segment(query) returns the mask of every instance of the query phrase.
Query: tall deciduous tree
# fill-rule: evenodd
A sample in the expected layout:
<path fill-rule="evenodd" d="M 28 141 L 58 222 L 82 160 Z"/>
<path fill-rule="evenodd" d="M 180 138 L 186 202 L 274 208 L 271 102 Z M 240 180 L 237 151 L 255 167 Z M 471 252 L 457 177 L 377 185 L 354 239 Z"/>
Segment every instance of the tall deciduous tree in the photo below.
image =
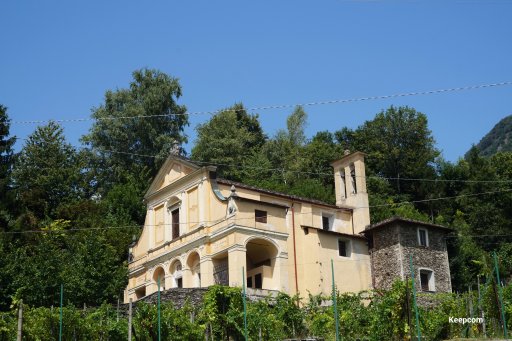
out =
<path fill-rule="evenodd" d="M 13 172 L 13 178 L 20 203 L 22 208 L 28 211 L 29 215 L 38 219 L 54 218 L 56 209 L 60 204 L 80 198 L 81 194 L 79 185 L 81 174 L 80 164 L 75 149 L 65 140 L 63 129 L 56 123 L 52 121 L 45 126 L 38 127 L 34 133 L 29 136 L 15 164 Z"/>
<path fill-rule="evenodd" d="M 92 158 L 95 164 L 92 168 L 97 174 L 97 184 L 101 193 L 105 193 L 116 184 L 127 182 L 129 178 L 135 178 L 141 185 L 143 191 L 152 177 L 156 175 L 161 164 L 169 154 L 172 148 L 179 147 L 187 140 L 183 132 L 185 127 L 188 123 L 188 117 L 185 106 L 176 103 L 183 93 L 178 80 L 160 71 L 151 69 L 143 69 L 133 72 L 133 79 L 128 89 L 108 90 L 105 95 L 105 103 L 94 109 L 92 116 L 95 121 L 88 135 L 83 137 L 82 141 L 92 148 Z M 157 156 L 155 158 L 145 156 Z"/>
<path fill-rule="evenodd" d="M 192 158 L 199 161 L 208 162 L 215 164 L 220 164 L 219 171 L 222 175 L 234 180 L 242 180 L 244 177 L 244 171 L 242 165 L 246 164 L 246 160 L 254 153 L 258 152 L 261 147 L 266 141 L 266 137 L 262 129 L 257 115 L 253 115 L 248 113 L 242 104 L 239 103 L 218 113 L 207 122 L 196 127 L 198 138 L 192 152 Z"/>
<path fill-rule="evenodd" d="M 440 152 L 435 148 L 435 141 L 428 127 L 428 121 L 426 115 L 409 107 L 396 107 L 392 106 L 385 111 L 381 112 L 372 120 L 366 122 L 356 130 L 355 139 L 356 147 L 365 151 L 368 155 L 368 167 L 381 175 L 388 177 L 417 178 L 431 177 L 434 173 L 433 163 Z"/>
<path fill-rule="evenodd" d="M 305 130 L 307 122 L 307 114 L 301 106 L 297 106 L 287 119 L 287 129 L 278 131 L 273 139 L 269 140 L 263 149 L 275 169 L 280 169 L 280 182 L 287 187 L 291 186 L 296 181 L 302 179 L 302 175 L 299 173 L 302 169 L 304 164 L 304 147 L 306 143 Z"/>
<path fill-rule="evenodd" d="M 432 183 L 406 180 L 399 180 L 405 178 L 436 179 L 436 161 L 440 153 L 435 146 L 435 141 L 428 127 L 428 121 L 426 115 L 409 107 L 391 107 L 377 114 L 373 120 L 367 121 L 355 130 L 344 128 L 334 133 L 341 149 L 358 150 L 367 154 L 366 161 L 366 172 L 370 177 L 375 175 L 394 179 L 383 180 L 370 178 L 367 184 L 371 203 L 376 204 L 437 197 L 439 190 Z M 394 214 L 392 210 L 383 206 L 372 210 L 372 220 L 375 218 L 382 219 Z M 434 202 L 422 205 L 421 210 L 432 216 L 435 216 Z M 419 212 L 408 212 L 415 215 Z"/>

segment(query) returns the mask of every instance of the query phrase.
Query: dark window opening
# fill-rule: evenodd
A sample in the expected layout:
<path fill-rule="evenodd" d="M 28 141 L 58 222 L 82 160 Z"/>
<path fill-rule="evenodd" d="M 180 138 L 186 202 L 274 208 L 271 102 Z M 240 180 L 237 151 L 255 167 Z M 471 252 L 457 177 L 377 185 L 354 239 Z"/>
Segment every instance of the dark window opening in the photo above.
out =
<path fill-rule="evenodd" d="M 247 287 L 252 288 L 253 284 L 252 281 L 252 277 L 247 277 Z"/>
<path fill-rule="evenodd" d="M 180 228 L 179 213 L 179 209 L 176 209 L 171 212 L 172 226 L 172 239 L 175 239 L 179 237 L 180 233 Z"/>
<path fill-rule="evenodd" d="M 258 289 L 262 289 L 262 274 L 257 274 L 254 276 L 255 282 L 255 288 Z"/>
<path fill-rule="evenodd" d="M 348 257 L 347 242 L 347 241 L 342 240 L 338 240 L 339 256 L 346 257 Z"/>
<path fill-rule="evenodd" d="M 259 210 L 255 210 L 255 221 L 258 222 L 263 223 L 267 223 L 267 212 L 265 211 Z"/>
<path fill-rule="evenodd" d="M 136 289 L 135 292 L 136 299 L 139 299 L 145 296 L 146 296 L 146 288 L 144 287 L 142 288 Z"/>
<path fill-rule="evenodd" d="M 343 198 L 347 198 L 346 184 L 346 180 L 344 170 L 343 168 L 341 171 L 341 181 L 342 189 L 341 193 L 343 197 Z"/>
<path fill-rule="evenodd" d="M 177 281 L 177 287 L 179 288 L 183 288 L 183 280 L 182 278 L 178 278 Z"/>
<path fill-rule="evenodd" d="M 351 182 L 352 186 L 352 194 L 356 194 L 357 192 L 357 184 L 356 179 L 355 168 L 353 164 L 351 164 L 350 167 Z"/>
<path fill-rule="evenodd" d="M 419 242 L 420 246 L 427 246 L 427 231 L 422 229 L 420 229 L 419 232 Z"/>
<path fill-rule="evenodd" d="M 322 216 L 322 226 L 323 230 L 330 230 L 330 220 L 328 216 Z"/>
<path fill-rule="evenodd" d="M 433 291 L 433 289 L 431 289 L 429 284 L 432 273 L 431 271 L 427 271 L 421 270 L 420 273 L 420 282 L 421 290 L 424 291 Z"/>

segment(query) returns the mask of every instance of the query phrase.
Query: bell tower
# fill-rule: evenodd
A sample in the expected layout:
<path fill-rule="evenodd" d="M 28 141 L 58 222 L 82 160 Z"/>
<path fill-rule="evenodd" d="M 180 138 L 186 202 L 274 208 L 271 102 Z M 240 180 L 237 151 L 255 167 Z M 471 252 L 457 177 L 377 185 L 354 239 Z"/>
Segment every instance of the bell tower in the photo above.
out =
<path fill-rule="evenodd" d="M 361 232 L 370 224 L 369 205 L 368 196 L 366 186 L 365 164 L 364 160 L 365 154 L 361 152 L 350 153 L 350 151 L 346 150 L 343 157 L 339 160 L 332 162 L 331 165 L 334 170 L 335 185 L 336 205 L 341 206 L 348 207 L 353 209 L 353 225 L 355 235 Z"/>

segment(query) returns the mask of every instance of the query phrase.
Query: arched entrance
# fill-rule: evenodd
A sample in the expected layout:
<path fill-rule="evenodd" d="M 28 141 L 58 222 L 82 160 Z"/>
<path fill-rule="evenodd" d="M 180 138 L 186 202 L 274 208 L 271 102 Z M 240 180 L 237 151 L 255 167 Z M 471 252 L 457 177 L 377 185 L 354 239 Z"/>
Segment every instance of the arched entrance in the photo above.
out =
<path fill-rule="evenodd" d="M 190 271 L 191 277 L 190 282 L 189 282 L 191 287 L 201 287 L 201 283 L 200 262 L 200 258 L 198 253 L 196 252 L 192 252 L 189 256 L 187 261 L 187 265 Z"/>
<path fill-rule="evenodd" d="M 161 267 L 159 267 L 155 269 L 153 273 L 153 280 L 155 284 L 155 291 L 157 291 L 159 285 L 161 291 L 165 290 L 165 272 L 163 268 Z"/>
<path fill-rule="evenodd" d="M 246 245 L 246 255 L 247 277 L 246 281 L 247 287 L 257 289 L 275 290 L 279 289 L 280 285 L 279 281 L 280 279 L 275 270 L 276 260 L 278 254 L 278 250 L 275 244 L 266 239 L 260 238 L 249 239 Z"/>
<path fill-rule="evenodd" d="M 172 276 L 171 286 L 174 288 L 182 288 L 183 286 L 183 282 L 182 265 L 180 261 L 176 260 L 171 264 L 170 269 Z"/>

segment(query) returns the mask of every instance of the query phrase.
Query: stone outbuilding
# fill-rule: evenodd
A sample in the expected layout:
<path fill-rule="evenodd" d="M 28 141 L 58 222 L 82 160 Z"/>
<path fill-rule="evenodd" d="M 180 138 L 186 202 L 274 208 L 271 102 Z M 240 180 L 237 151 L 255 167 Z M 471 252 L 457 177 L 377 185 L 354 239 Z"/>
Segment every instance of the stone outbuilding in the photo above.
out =
<path fill-rule="evenodd" d="M 371 262 L 372 286 L 376 289 L 389 289 L 396 279 L 405 280 L 411 278 L 410 263 L 410 255 L 412 255 L 413 265 L 416 287 L 419 292 L 452 292 L 448 255 L 445 236 L 453 230 L 440 225 L 397 217 L 393 217 L 369 226 L 362 232 L 368 239 Z"/>

